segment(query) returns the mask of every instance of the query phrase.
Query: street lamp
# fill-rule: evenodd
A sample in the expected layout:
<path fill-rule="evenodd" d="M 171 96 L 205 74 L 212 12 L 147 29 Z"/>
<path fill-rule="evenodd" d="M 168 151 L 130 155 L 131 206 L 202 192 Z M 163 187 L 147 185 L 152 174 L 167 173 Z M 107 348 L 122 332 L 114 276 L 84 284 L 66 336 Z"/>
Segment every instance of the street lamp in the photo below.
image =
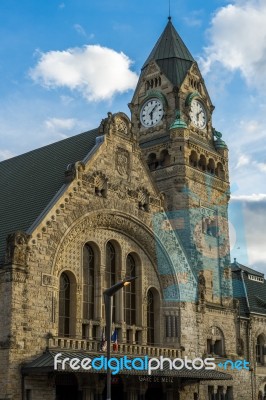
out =
<path fill-rule="evenodd" d="M 119 290 L 125 286 L 129 285 L 132 281 L 133 281 L 138 277 L 134 277 L 130 278 L 127 278 L 120 282 L 107 289 L 103 292 L 105 305 L 106 323 L 106 328 L 107 350 L 107 395 L 106 400 L 111 400 L 111 369 L 110 369 L 108 364 L 110 359 L 111 351 L 111 335 L 112 303 L 113 295 Z"/>

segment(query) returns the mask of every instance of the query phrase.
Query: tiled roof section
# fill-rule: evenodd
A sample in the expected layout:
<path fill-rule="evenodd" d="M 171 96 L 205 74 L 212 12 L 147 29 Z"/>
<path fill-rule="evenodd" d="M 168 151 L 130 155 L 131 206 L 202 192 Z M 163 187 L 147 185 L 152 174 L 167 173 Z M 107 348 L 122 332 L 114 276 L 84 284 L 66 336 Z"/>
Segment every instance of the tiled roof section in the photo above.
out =
<path fill-rule="evenodd" d="M 233 270 L 238 270 L 240 269 L 248 273 L 249 274 L 264 278 L 264 274 L 256 270 L 252 269 L 249 267 L 243 265 L 235 261 L 235 262 L 231 264 L 232 271 Z"/>
<path fill-rule="evenodd" d="M 140 143 L 140 147 L 144 149 L 147 148 L 160 144 L 168 142 L 169 138 L 169 135 L 165 136 L 163 136 L 155 138 L 152 139 L 144 142 Z"/>
<path fill-rule="evenodd" d="M 29 152 L 25 154 L 0 162 L 0 186 L 1 190 L 0 205 L 0 265 L 3 259 L 6 243 L 6 238 L 8 234 L 18 230 L 26 231 L 45 208 L 64 183 L 64 173 L 68 164 L 83 160 L 94 146 L 97 134 L 99 129 L 95 129 Z"/>
<path fill-rule="evenodd" d="M 233 283 L 233 287 L 234 297 L 240 301 L 240 311 L 242 316 L 247 316 L 251 313 L 266 314 L 266 281 L 262 278 L 264 278 L 264 274 L 238 263 L 234 262 L 231 266 L 232 271 Z M 262 281 L 258 281 L 250 279 L 250 275 L 259 277 Z"/>
<path fill-rule="evenodd" d="M 216 370 L 208 370 L 204 369 L 198 370 L 189 370 L 184 367 L 179 370 L 171 370 L 166 367 L 170 364 L 165 364 L 166 368 L 162 370 L 152 371 L 152 375 L 161 376 L 170 376 L 178 378 L 184 378 L 202 380 L 232 380 L 232 375 Z M 22 367 L 22 373 L 28 373 L 45 372 L 54 371 L 54 356 L 60 352 L 53 350 L 48 350 L 42 355 L 36 359 L 27 364 Z M 60 360 L 67 358 L 78 358 L 81 360 L 88 357 L 92 360 L 101 356 L 105 356 L 105 354 L 95 354 L 83 352 L 77 350 L 69 351 L 60 351 L 61 355 Z M 147 375 L 147 370 L 132 370 L 123 371 L 127 374 L 142 375 Z M 127 354 L 115 353 L 111 356 L 114 356 L 120 358 Z M 103 370 L 91 370 L 87 371 L 88 372 L 101 373 L 106 371 Z M 127 356 L 128 359 L 133 359 L 133 356 Z M 139 359 L 143 357 L 138 357 Z M 117 364 L 113 364 L 114 366 Z"/>
<path fill-rule="evenodd" d="M 148 58 L 144 64 L 142 70 L 143 71 L 151 61 L 156 61 L 162 71 L 173 84 L 179 87 L 182 83 L 188 71 L 191 66 L 195 61 L 191 54 L 187 48 L 183 41 L 175 29 L 170 20 L 169 21 L 165 29 L 156 44 Z"/>
<path fill-rule="evenodd" d="M 250 280 L 246 274 L 244 274 L 244 279 L 246 286 L 248 296 L 250 311 L 254 313 L 262 314 L 266 314 L 266 283 L 265 279 L 263 283 L 251 280 Z"/>
<path fill-rule="evenodd" d="M 232 276 L 233 294 L 234 298 L 238 300 L 240 309 L 239 308 L 240 314 L 241 315 L 247 317 L 249 314 L 249 309 L 243 280 L 241 276 L 241 272 L 239 271 L 232 271 Z"/>

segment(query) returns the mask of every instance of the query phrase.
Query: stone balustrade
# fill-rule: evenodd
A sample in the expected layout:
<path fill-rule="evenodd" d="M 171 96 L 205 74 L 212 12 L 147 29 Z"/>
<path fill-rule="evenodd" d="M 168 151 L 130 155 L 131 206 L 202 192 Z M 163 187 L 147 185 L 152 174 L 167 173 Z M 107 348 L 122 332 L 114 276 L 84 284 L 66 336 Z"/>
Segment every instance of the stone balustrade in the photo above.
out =
<path fill-rule="evenodd" d="M 162 347 L 148 346 L 149 345 L 127 344 L 122 343 L 118 345 L 118 351 L 114 352 L 117 354 L 124 354 L 140 356 L 144 356 L 157 357 L 162 356 L 172 358 L 182 358 L 182 353 L 180 349 Z M 84 340 L 72 338 L 58 337 L 53 338 L 49 339 L 49 349 L 74 350 L 81 350 L 90 352 L 95 353 L 99 352 L 100 345 L 99 341 Z"/>

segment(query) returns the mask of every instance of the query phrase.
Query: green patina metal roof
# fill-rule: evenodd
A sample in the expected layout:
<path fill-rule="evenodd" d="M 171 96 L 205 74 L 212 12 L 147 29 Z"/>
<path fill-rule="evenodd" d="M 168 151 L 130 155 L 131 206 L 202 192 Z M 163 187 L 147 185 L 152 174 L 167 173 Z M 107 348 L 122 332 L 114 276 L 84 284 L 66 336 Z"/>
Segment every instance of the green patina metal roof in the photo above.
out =
<path fill-rule="evenodd" d="M 21 230 L 26 232 L 64 184 L 64 174 L 68 164 L 83 160 L 95 145 L 95 141 L 99 129 L 95 129 L 29 152 L 25 154 L 0 162 L 0 186 L 1 190 L 0 203 L 0 263 L 2 262 L 6 245 L 6 236 L 14 231 Z"/>
<path fill-rule="evenodd" d="M 185 129 L 187 128 L 187 124 L 182 120 L 181 115 L 179 111 L 176 112 L 176 117 L 175 121 L 171 124 L 170 129 Z"/>
<path fill-rule="evenodd" d="M 151 53 L 146 61 L 143 66 L 142 71 L 146 68 L 151 61 L 156 61 L 159 66 L 161 70 L 174 85 L 179 87 L 182 83 L 188 71 L 191 66 L 195 61 L 193 57 L 189 51 L 181 38 L 175 29 L 170 19 L 168 24 L 157 42 Z"/>

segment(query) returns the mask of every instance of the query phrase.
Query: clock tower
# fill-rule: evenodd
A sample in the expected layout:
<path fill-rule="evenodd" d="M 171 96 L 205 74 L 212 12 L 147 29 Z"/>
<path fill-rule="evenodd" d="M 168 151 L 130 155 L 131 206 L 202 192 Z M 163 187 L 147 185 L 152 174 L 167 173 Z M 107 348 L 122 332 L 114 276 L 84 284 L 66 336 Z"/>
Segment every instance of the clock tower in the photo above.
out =
<path fill-rule="evenodd" d="M 206 283 L 201 300 L 211 303 L 225 304 L 231 296 L 230 289 L 228 215 L 227 211 L 229 198 L 228 150 L 220 132 L 216 131 L 212 124 L 212 115 L 214 108 L 197 63 L 178 34 L 170 18 L 163 32 L 143 66 L 137 87 L 130 105 L 133 130 L 142 149 L 143 155 L 154 179 L 165 200 L 165 208 L 171 229 L 176 233 L 184 249 L 194 275 Z"/>

